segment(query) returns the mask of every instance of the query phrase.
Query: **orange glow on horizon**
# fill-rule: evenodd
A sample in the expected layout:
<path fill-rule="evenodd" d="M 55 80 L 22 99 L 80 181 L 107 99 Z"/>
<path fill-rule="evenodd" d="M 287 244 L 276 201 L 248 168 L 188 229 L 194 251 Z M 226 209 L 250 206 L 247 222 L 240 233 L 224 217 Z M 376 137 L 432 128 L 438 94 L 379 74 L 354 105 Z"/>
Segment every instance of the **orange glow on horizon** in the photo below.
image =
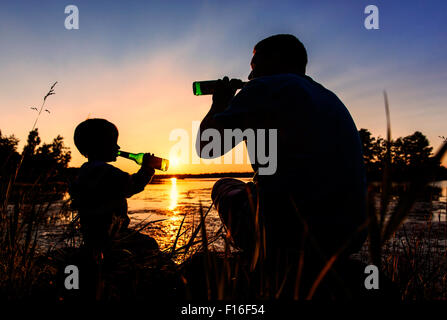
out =
<path fill-rule="evenodd" d="M 192 141 L 193 135 L 191 123 L 203 119 L 211 105 L 211 96 L 195 97 L 192 92 L 191 83 L 195 80 L 217 77 L 221 71 L 218 65 L 208 65 L 205 72 L 192 73 L 182 65 L 182 50 L 173 50 L 169 48 L 156 54 L 144 56 L 128 62 L 112 63 L 94 61 L 82 68 L 72 65 L 54 72 L 43 80 L 41 75 L 47 72 L 43 66 L 30 66 L 35 72 L 29 72 L 28 68 L 22 68 L 24 73 L 19 73 L 21 85 L 5 93 L 1 103 L 13 111 L 2 114 L 0 129 L 4 135 L 14 135 L 21 140 L 17 151 L 21 152 L 35 118 L 35 113 L 26 106 L 34 106 L 48 90 L 49 85 L 58 80 L 54 95 L 48 98 L 47 104 L 51 110 L 51 114 L 45 114 L 39 119 L 38 128 L 41 141 L 48 144 L 59 134 L 64 137 L 64 144 L 70 148 L 72 157 L 69 167 L 80 167 L 86 160 L 77 150 L 73 141 L 74 128 L 81 122 L 88 118 L 104 118 L 115 124 L 119 130 L 118 144 L 125 150 L 136 153 L 148 152 L 170 160 L 170 169 L 166 172 L 157 172 L 157 174 L 192 174 L 222 172 L 252 172 L 250 164 L 197 164 L 185 163 L 175 158 L 170 159 L 170 150 L 176 142 L 169 140 L 171 131 L 180 128 L 189 132 Z M 385 133 L 383 116 L 377 112 L 376 105 L 383 105 L 382 96 L 377 93 L 377 99 L 354 98 L 355 90 L 347 91 L 340 95 L 352 114 L 358 128 L 367 128 L 376 136 Z M 403 120 L 392 122 L 393 136 L 398 137 L 413 133 L 416 127 L 425 134 L 428 133 L 422 125 Z M 129 173 L 137 172 L 139 166 L 125 159 L 119 159 L 111 164 Z M 427 136 L 435 151 L 441 142 L 436 133 Z M 241 78 L 250 70 L 247 61 L 247 69 L 233 76 Z M 424 115 L 420 123 L 430 123 L 429 115 Z M 447 156 L 441 162 L 447 167 Z M 402 99 L 398 104 L 405 105 L 406 100 Z M 330 88 L 336 85 L 329 83 Z M 399 119 L 396 112 L 395 118 Z"/>

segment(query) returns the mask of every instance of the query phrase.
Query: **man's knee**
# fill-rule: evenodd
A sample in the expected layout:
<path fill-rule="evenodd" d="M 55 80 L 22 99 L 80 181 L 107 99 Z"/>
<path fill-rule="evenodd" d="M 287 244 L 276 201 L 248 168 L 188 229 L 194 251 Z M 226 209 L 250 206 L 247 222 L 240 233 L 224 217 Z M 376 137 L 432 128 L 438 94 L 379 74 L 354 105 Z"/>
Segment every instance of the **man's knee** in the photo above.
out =
<path fill-rule="evenodd" d="M 211 197 L 216 206 L 220 199 L 233 195 L 236 190 L 243 191 L 245 190 L 245 183 L 239 180 L 231 178 L 220 178 L 214 185 L 212 190 Z"/>

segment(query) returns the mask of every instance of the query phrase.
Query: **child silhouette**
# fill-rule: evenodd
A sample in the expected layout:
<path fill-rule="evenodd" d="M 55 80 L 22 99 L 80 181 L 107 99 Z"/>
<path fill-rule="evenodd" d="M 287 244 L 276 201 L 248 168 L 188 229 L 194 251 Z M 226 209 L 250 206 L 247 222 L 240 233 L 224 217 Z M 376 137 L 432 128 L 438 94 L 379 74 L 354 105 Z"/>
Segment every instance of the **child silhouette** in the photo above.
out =
<path fill-rule="evenodd" d="M 118 137 L 118 128 L 108 120 L 95 118 L 86 120 L 78 125 L 75 130 L 74 137 L 75 144 L 80 153 L 88 159 L 80 168 L 79 173 L 72 186 L 70 191 L 73 202 L 73 207 L 78 210 L 83 238 L 85 245 L 96 254 L 101 253 L 107 255 L 114 241 L 127 247 L 131 246 L 136 250 L 143 249 L 158 250 L 158 245 L 153 238 L 131 230 L 128 227 L 130 219 L 127 214 L 127 198 L 144 190 L 145 186 L 151 181 L 155 171 L 149 164 L 149 154 L 144 157 L 142 166 L 138 172 L 131 175 L 107 163 L 116 161 L 117 153 L 120 148 L 117 143 Z"/>

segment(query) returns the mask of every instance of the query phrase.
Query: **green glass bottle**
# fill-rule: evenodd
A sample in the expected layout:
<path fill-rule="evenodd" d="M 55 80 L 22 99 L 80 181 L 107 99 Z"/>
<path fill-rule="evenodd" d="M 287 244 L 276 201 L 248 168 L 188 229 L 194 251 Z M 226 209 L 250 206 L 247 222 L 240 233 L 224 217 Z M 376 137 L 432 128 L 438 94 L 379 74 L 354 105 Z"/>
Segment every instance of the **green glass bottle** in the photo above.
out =
<path fill-rule="evenodd" d="M 209 80 L 207 81 L 199 81 L 193 82 L 193 91 L 194 95 L 198 96 L 203 95 L 209 95 L 214 93 L 214 90 L 218 80 Z M 240 89 L 248 82 L 243 82 L 242 80 L 236 79 L 231 79 L 233 80 L 237 80 L 232 82 L 232 85 L 233 89 Z"/>
<path fill-rule="evenodd" d="M 154 168 L 155 169 L 163 171 L 167 171 L 169 166 L 169 160 L 157 157 L 152 154 L 150 154 L 150 158 L 149 160 L 150 166 Z M 140 153 L 136 154 L 123 151 L 119 150 L 117 155 L 128 159 L 134 160 L 137 164 L 142 165 L 145 153 Z"/>

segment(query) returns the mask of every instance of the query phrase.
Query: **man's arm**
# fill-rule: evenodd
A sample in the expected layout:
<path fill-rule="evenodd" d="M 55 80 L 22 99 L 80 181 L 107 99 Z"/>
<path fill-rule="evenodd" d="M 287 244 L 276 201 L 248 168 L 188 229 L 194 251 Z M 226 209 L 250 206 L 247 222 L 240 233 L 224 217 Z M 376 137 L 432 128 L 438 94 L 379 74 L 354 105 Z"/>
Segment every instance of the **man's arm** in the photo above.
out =
<path fill-rule="evenodd" d="M 217 114 L 222 112 L 227 109 L 232 98 L 234 97 L 236 90 L 231 88 L 231 81 L 238 81 L 233 79 L 230 81 L 227 76 L 222 79 L 218 81 L 213 96 L 213 102 L 211 107 L 209 111 L 202 121 L 200 125 L 199 131 L 197 136 L 196 147 L 196 151 L 201 157 L 203 148 L 211 141 L 202 141 L 201 137 L 203 132 L 208 129 L 214 129 L 218 131 L 220 135 L 221 139 L 221 150 L 220 154 L 213 154 L 212 156 L 206 155 L 208 159 L 209 158 L 216 158 L 222 155 L 230 150 L 235 146 L 232 146 L 229 150 L 225 150 L 223 140 L 225 127 L 217 121 L 215 120 L 214 116 Z"/>

